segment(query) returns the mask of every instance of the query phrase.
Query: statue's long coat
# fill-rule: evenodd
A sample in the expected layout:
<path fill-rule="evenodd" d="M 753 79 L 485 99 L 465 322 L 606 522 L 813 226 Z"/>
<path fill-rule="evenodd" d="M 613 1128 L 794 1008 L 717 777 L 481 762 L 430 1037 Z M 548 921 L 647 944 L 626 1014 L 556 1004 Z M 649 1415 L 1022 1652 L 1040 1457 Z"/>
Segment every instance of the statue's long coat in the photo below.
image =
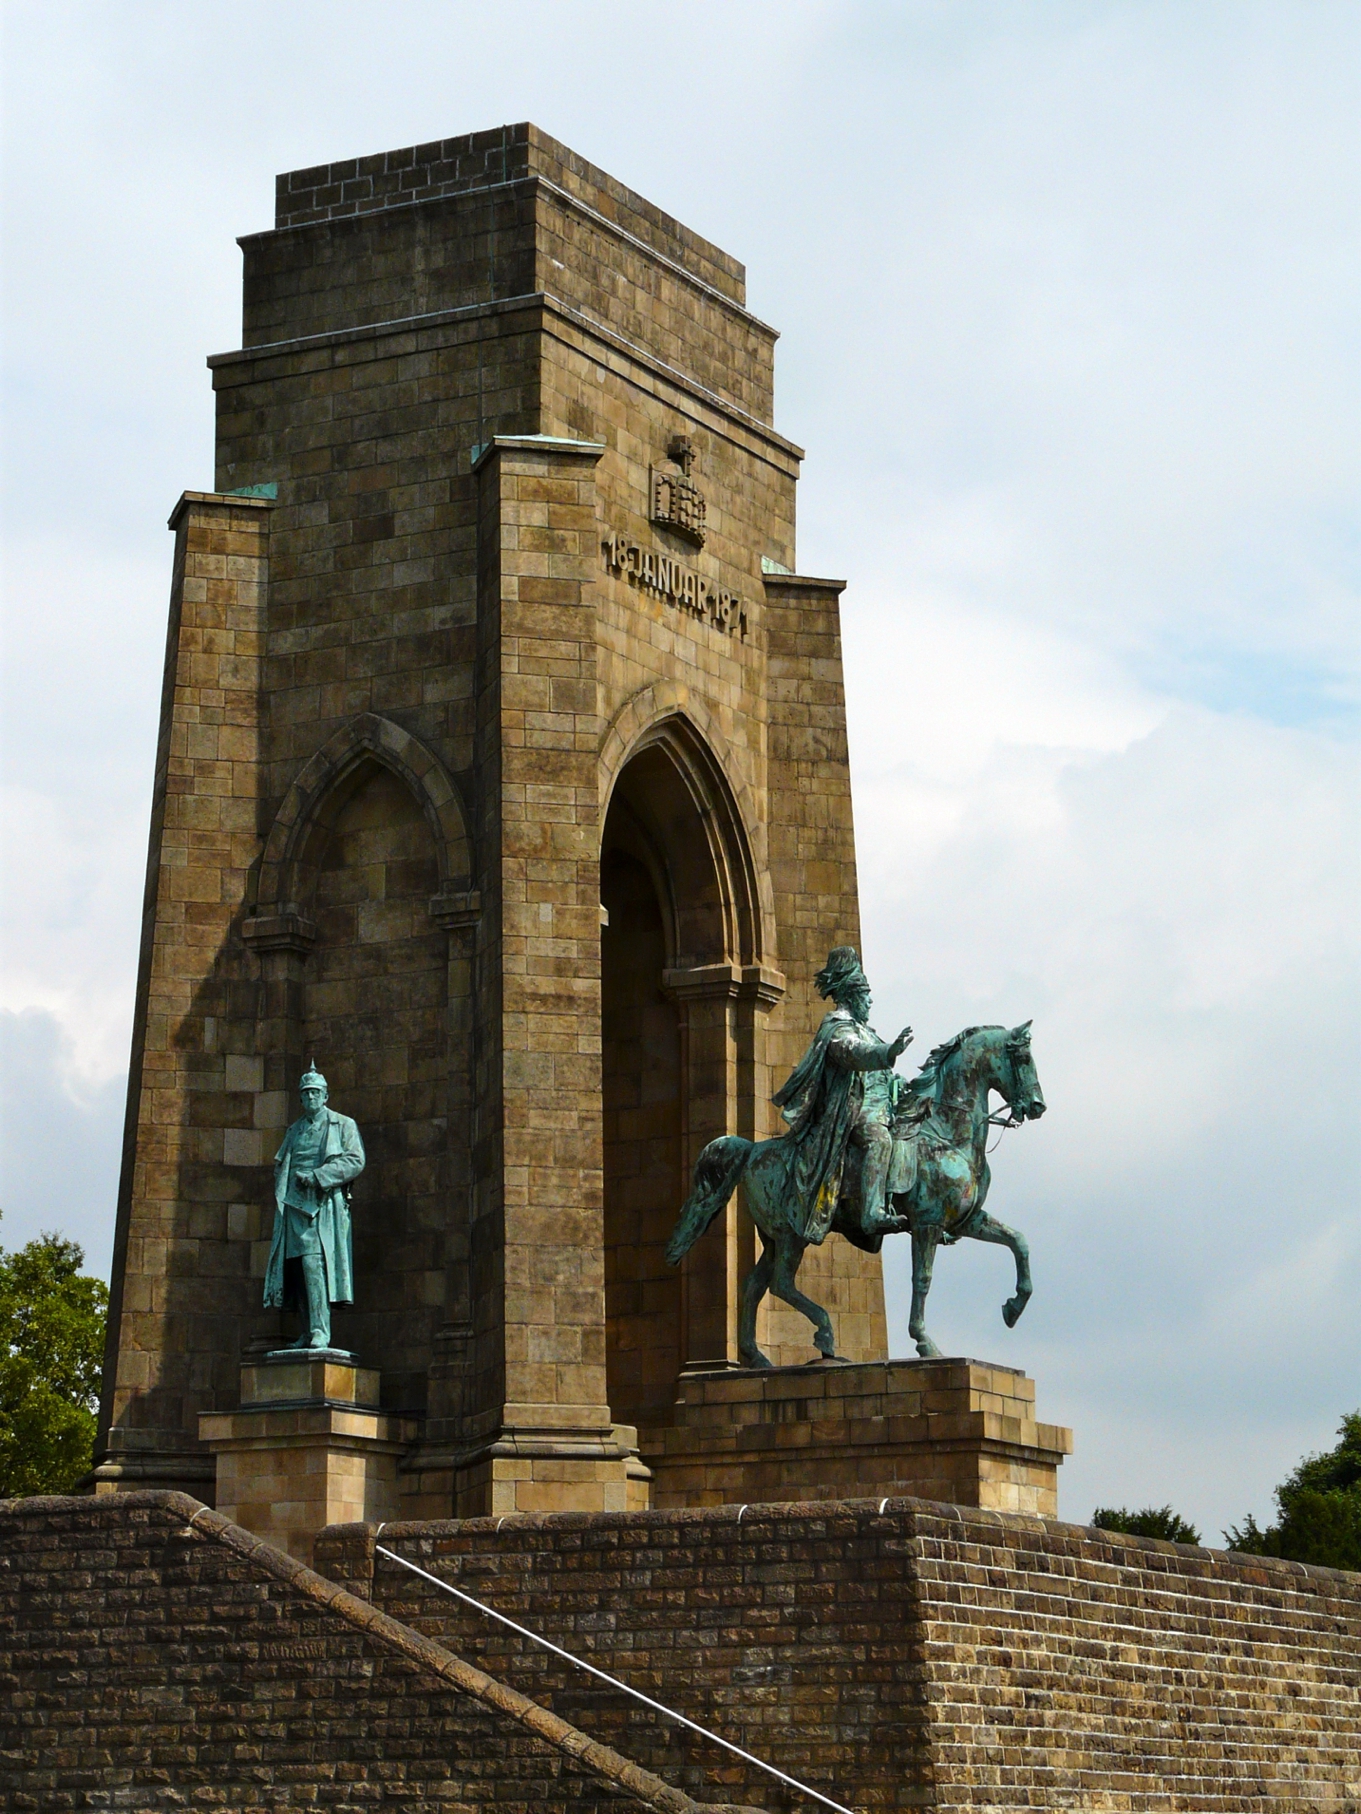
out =
<path fill-rule="evenodd" d="M 333 1303 L 353 1302 L 351 1223 L 347 1186 L 365 1167 L 366 1157 L 356 1121 L 328 1108 L 324 1112 L 326 1123 L 316 1177 L 322 1193 L 316 1223 L 325 1260 L 329 1300 Z M 306 1117 L 298 1119 L 288 1130 L 275 1159 L 274 1183 L 276 1210 L 263 1299 L 265 1307 L 284 1306 L 284 1256 L 285 1208 L 294 1144 L 306 1124 Z"/>
<path fill-rule="evenodd" d="M 793 1147 L 787 1173 L 801 1219 L 800 1236 L 810 1244 L 821 1244 L 830 1229 L 840 1198 L 847 1143 L 863 1102 L 865 1070 L 890 1068 L 888 1047 L 842 1007 L 826 1014 L 809 1048 L 779 1092 L 772 1099 L 789 1125 L 787 1139 Z M 831 1056 L 833 1041 L 838 1049 L 835 1061 Z"/>

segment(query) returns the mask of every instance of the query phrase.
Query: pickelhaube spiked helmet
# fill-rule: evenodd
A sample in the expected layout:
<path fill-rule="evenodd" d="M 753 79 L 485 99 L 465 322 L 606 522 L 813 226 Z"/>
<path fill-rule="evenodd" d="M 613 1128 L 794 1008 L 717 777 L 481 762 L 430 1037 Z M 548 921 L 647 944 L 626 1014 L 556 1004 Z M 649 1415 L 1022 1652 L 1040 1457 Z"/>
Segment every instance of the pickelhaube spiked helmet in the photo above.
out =
<path fill-rule="evenodd" d="M 311 1058 L 307 1068 L 302 1075 L 299 1086 L 300 1091 L 309 1088 L 319 1088 L 324 1090 L 328 1088 L 327 1081 L 316 1067 L 315 1058 Z"/>

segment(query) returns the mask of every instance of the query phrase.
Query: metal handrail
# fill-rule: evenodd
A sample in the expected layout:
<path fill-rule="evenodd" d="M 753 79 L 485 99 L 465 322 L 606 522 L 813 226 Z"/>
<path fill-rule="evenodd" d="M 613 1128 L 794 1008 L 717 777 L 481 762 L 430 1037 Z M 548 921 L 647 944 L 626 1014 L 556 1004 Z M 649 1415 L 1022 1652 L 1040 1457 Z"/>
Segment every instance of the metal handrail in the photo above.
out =
<path fill-rule="evenodd" d="M 678 1712 L 652 1699 L 635 1688 L 567 1651 L 394 1552 L 375 1543 L 375 1552 L 407 1569 L 480 1612 L 654 1710 L 688 1728 L 792 1788 L 840 1814 L 854 1814 L 850 1810 L 814 1789 L 802 1783 Z"/>

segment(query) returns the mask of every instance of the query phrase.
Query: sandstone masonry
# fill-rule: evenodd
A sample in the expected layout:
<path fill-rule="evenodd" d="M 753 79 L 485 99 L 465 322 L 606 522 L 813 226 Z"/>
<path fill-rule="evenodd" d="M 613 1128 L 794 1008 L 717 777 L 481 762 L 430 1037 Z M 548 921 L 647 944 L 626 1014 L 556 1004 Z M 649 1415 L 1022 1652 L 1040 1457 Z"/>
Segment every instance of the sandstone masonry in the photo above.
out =
<path fill-rule="evenodd" d="M 680 1368 L 735 1359 L 735 1288 L 754 1257 L 754 1230 L 735 1205 L 675 1274 L 661 1255 L 697 1151 L 715 1134 L 775 1132 L 770 1096 L 821 1013 L 810 980 L 832 943 L 859 941 L 836 581 L 795 576 L 794 495 L 801 451 L 773 428 L 773 331 L 747 311 L 740 264 L 528 124 L 281 176 L 274 229 L 245 238 L 242 348 L 211 359 L 217 402 L 217 491 L 185 494 L 172 517 L 176 552 L 97 1480 L 100 1491 L 164 1485 L 211 1496 L 215 1469 L 197 1423 L 236 1411 L 240 1370 L 293 1331 L 259 1303 L 272 1211 L 269 1170 L 304 1063 L 315 1055 L 369 1147 L 355 1199 L 356 1305 L 336 1314 L 336 1339 L 381 1375 L 381 1413 L 416 1428 L 398 1473 L 409 1514 L 623 1509 L 648 1503 L 647 1434 L 670 1426 Z M 803 1269 L 852 1360 L 886 1354 L 879 1261 L 832 1240 Z M 775 1360 L 811 1355 L 804 1319 L 771 1302 L 760 1334 Z"/>
<path fill-rule="evenodd" d="M 1352 1814 L 1361 1802 L 1361 1576 L 910 1499 L 655 1512 L 333 1527 L 316 1541 L 316 1573 L 181 1494 L 141 1494 L 0 1504 L 0 1772 L 14 1808 L 325 1807 L 650 1808 L 682 1814 L 703 1803 L 794 1806 L 772 1780 L 455 1601 L 379 1551 L 405 1558 L 851 1808 L 947 1810 L 1104 1809 L 1136 1814 Z"/>
<path fill-rule="evenodd" d="M 1146 1540 L 1032 1518 L 904 1498 L 641 1514 L 386 1527 L 380 1544 L 660 1699 L 847 1806 L 952 1810 L 1089 1809 L 1350 1814 L 1361 1802 L 1361 1575 Z M 317 1562 L 383 1607 L 697 1795 L 720 1782 L 731 1800 L 761 1800 L 760 1772 L 714 1768 L 714 1758 L 633 1717 L 623 1696 L 610 1696 L 373 1551 L 372 1529 L 325 1532 L 316 1543 Z"/>

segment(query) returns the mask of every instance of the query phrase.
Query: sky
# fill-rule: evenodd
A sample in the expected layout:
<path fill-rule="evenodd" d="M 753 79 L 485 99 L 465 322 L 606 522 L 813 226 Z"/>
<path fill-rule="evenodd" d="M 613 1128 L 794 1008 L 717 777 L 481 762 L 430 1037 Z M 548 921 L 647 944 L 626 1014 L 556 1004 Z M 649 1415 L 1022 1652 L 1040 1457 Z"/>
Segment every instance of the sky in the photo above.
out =
<path fill-rule="evenodd" d="M 1170 1502 L 1216 1543 L 1227 1523 L 1271 1515 L 1273 1486 L 1361 1403 L 1358 968 L 1358 290 L 1361 286 L 1361 7 L 1298 0 L 922 0 L 655 5 L 296 0 L 101 5 L 10 0 L 3 10 L 3 903 L 0 907 L 0 1243 L 56 1227 L 109 1266 L 171 555 L 165 521 L 180 491 L 212 485 L 212 406 L 205 356 L 239 345 L 240 235 L 270 225 L 275 172 L 529 118 L 747 263 L 750 308 L 777 326 L 777 426 L 809 450 L 800 489 L 799 570 L 847 579 L 843 623 L 865 955 L 882 1032 L 915 1026 L 914 1057 L 968 1023 L 1030 1020 L 1048 1116 L 1001 1138 L 990 1207 L 1029 1236 L 1037 1293 L 1015 1331 L 1000 1322 L 1010 1260 L 969 1243 L 941 1254 L 928 1322 L 943 1350 L 1023 1367 L 1036 1378 L 1040 1417 L 1075 1428 L 1060 1512 Z M 906 1241 L 885 1252 L 892 1352 L 908 1355 Z"/>

